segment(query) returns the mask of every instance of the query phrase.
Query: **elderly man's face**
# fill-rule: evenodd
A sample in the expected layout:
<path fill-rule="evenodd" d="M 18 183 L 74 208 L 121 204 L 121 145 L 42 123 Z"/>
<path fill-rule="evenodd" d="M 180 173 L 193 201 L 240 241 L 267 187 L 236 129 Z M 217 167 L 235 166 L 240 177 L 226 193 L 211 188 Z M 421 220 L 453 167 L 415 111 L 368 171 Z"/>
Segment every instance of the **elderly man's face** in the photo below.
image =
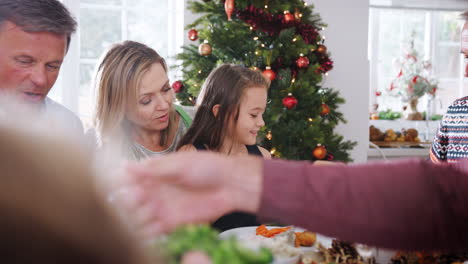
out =
<path fill-rule="evenodd" d="M 37 104 L 43 102 L 56 80 L 66 52 L 67 40 L 65 36 L 47 32 L 36 32 L 32 33 L 26 32 L 13 23 L 7 21 L 0 26 L 0 91 L 5 91 L 12 94 L 24 102 L 32 104 Z"/>

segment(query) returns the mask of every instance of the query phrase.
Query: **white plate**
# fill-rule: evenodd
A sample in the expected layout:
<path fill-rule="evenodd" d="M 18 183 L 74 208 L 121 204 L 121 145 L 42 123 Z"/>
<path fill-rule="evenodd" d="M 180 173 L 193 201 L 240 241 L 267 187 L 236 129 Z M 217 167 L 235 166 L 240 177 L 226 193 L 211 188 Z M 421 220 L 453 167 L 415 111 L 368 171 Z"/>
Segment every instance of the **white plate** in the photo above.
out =
<path fill-rule="evenodd" d="M 223 232 L 219 235 L 221 239 L 227 239 L 230 237 L 235 236 L 242 244 L 242 238 L 248 235 L 255 235 L 257 226 L 253 226 L 249 227 L 244 227 L 232 229 Z M 317 242 L 321 244 L 326 247 L 331 247 L 332 239 L 323 235 L 317 234 L 317 239 L 315 244 L 311 247 L 301 247 L 301 251 L 304 253 L 308 251 L 312 251 L 316 250 Z M 289 258 L 275 258 L 272 264 L 292 264 L 298 262 L 300 256 Z M 301 228 L 294 227 L 294 232 L 302 232 L 305 230 Z M 268 230 L 269 229 L 275 228 L 279 226 L 267 226 Z"/>

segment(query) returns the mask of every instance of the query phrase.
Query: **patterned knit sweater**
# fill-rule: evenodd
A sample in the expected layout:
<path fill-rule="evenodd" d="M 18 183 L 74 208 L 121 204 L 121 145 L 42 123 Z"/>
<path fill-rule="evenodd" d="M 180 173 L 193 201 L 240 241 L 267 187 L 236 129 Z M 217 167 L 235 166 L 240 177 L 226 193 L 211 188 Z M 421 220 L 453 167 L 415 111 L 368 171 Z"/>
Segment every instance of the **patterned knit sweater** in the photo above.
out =
<path fill-rule="evenodd" d="M 431 149 L 430 157 L 433 162 L 457 162 L 459 159 L 468 157 L 468 96 L 456 100 L 450 105 L 446 113 L 441 121 L 433 142 Z"/>

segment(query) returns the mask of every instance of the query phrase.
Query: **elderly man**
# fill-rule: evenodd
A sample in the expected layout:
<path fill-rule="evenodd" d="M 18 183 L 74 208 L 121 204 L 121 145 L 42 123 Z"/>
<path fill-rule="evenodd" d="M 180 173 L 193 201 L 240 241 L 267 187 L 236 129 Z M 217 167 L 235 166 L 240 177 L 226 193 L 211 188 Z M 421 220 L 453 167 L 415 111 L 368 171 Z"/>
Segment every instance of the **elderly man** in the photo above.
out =
<path fill-rule="evenodd" d="M 70 43 L 71 35 L 76 29 L 77 24 L 68 11 L 58 0 L 1 0 L 0 5 L 0 92 L 12 96 L 20 102 L 29 106 L 37 107 L 44 113 L 50 114 L 58 120 L 67 122 L 67 126 L 77 132 L 83 133 L 83 127 L 78 117 L 66 108 L 47 97 L 49 92 L 57 79 L 59 72 Z"/>

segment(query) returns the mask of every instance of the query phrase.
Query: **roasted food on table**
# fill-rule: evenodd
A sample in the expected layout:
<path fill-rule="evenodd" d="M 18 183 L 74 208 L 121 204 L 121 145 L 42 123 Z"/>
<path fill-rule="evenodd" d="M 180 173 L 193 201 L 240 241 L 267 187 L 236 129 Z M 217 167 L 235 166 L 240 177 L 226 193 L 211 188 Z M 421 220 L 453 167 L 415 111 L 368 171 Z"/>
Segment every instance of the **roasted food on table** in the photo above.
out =
<path fill-rule="evenodd" d="M 313 246 L 316 241 L 316 233 L 311 232 L 307 231 L 303 231 L 305 232 L 296 232 L 295 235 L 296 235 L 295 244 L 296 247 L 301 246 L 309 247 Z"/>

